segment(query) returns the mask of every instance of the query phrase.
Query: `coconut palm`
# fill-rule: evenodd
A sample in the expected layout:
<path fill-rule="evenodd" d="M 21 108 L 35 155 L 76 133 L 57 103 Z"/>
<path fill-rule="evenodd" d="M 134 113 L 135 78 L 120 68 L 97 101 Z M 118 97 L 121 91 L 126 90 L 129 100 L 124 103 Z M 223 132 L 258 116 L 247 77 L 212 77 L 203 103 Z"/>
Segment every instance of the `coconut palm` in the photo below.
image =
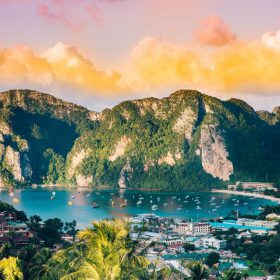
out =
<path fill-rule="evenodd" d="M 193 280 L 199 280 L 208 279 L 209 275 L 206 266 L 199 262 L 191 262 L 186 265 L 186 268 L 189 269 L 190 275 L 191 276 L 186 279 Z"/>
<path fill-rule="evenodd" d="M 10 258 L 3 258 L 0 262 L 0 273 L 1 277 L 5 280 L 22 280 L 23 278 L 23 274 L 20 269 L 19 266 L 19 262 L 18 258 L 12 257 L 8 257 Z"/>
<path fill-rule="evenodd" d="M 36 280 L 42 279 L 42 276 L 48 272 L 51 268 L 48 263 L 48 261 L 51 257 L 52 256 L 52 252 L 48 248 L 44 248 L 39 251 L 39 252 L 35 254 L 31 261 L 30 266 L 29 264 L 28 271 L 29 279 Z"/>
<path fill-rule="evenodd" d="M 116 220 L 112 221 L 108 221 L 94 222 L 92 227 L 79 232 L 78 237 L 80 242 L 63 251 L 60 262 L 60 268 L 64 270 L 64 275 L 60 280 L 79 279 L 113 280 L 120 279 L 148 279 L 147 270 L 149 263 L 144 257 L 135 255 L 134 253 L 134 249 L 130 241 L 128 234 L 129 233 L 127 224 L 121 220 Z"/>
<path fill-rule="evenodd" d="M 225 273 L 223 277 L 223 280 L 241 280 L 242 278 L 241 272 L 240 274 L 235 268 L 233 268 L 231 269 L 226 272 Z"/>

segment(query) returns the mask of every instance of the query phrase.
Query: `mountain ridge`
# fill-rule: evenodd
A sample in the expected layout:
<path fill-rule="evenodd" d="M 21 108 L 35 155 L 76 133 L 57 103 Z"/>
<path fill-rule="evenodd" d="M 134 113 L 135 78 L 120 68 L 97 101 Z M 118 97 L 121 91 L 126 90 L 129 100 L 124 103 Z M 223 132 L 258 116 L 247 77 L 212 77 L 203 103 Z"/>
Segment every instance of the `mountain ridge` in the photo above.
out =
<path fill-rule="evenodd" d="M 229 182 L 239 180 L 264 180 L 269 179 L 278 184 L 280 169 L 277 164 L 280 159 L 278 144 L 280 137 L 280 107 L 275 107 L 272 112 L 256 111 L 248 104 L 242 100 L 233 98 L 225 101 L 193 90 L 179 90 L 164 98 L 147 98 L 124 101 L 110 109 L 105 109 L 100 112 L 94 112 L 70 102 L 64 101 L 50 95 L 28 90 L 12 90 L 0 94 L 0 185 L 36 183 L 59 183 L 96 186 L 103 185 L 114 187 L 144 188 L 149 189 L 155 188 L 185 190 L 204 190 L 221 186 Z"/>

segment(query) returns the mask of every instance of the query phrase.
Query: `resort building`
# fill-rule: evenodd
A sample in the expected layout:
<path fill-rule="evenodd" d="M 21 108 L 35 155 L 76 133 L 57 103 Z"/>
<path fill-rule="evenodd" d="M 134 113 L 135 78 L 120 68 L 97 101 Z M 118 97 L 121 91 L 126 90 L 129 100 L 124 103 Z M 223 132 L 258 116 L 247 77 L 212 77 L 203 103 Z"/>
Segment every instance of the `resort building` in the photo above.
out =
<path fill-rule="evenodd" d="M 249 219 L 241 218 L 237 220 L 237 224 L 239 224 L 245 226 L 252 226 L 268 228 L 272 229 L 273 228 L 279 223 L 275 221 L 259 220 Z"/>
<path fill-rule="evenodd" d="M 207 248 L 214 248 L 218 250 L 223 249 L 226 247 L 226 241 L 224 240 L 219 240 L 214 237 L 204 237 L 200 239 L 201 245 L 202 247 Z"/>
<path fill-rule="evenodd" d="M 14 216 L 13 213 L 1 212 L 0 215 L 0 243 L 8 242 L 11 241 L 16 245 L 25 245 L 29 243 L 29 239 L 32 235 L 28 227 L 25 223 L 16 221 Z M 13 232 L 14 234 L 13 236 L 9 237 L 9 232 Z"/>
<path fill-rule="evenodd" d="M 188 222 L 184 223 L 176 223 L 173 229 L 173 231 L 179 234 L 184 235 L 194 235 L 207 234 L 211 232 L 211 227 L 209 223 L 205 223 L 201 222 L 199 223 Z"/>
<path fill-rule="evenodd" d="M 228 185 L 228 189 L 231 189 L 236 190 L 237 188 L 241 188 L 245 190 L 253 190 L 258 192 L 260 191 L 271 190 L 275 191 L 279 190 L 275 187 L 274 183 L 258 182 L 236 182 L 236 184 L 230 185 Z"/>

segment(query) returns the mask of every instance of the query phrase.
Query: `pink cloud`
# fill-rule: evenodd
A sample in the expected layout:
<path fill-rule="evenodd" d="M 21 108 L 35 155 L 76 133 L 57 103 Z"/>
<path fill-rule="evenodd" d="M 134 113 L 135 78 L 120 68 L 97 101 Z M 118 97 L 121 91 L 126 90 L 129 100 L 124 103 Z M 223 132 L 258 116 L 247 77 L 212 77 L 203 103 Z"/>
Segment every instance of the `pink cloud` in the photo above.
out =
<path fill-rule="evenodd" d="M 97 23 L 102 20 L 102 12 L 96 4 L 89 0 L 82 1 L 80 0 L 46 0 L 42 3 L 38 4 L 37 9 L 37 14 L 47 21 L 50 22 L 63 25 L 63 26 L 72 30 L 78 31 L 82 29 L 89 21 L 94 21 Z"/>
<path fill-rule="evenodd" d="M 229 27 L 220 17 L 216 16 L 211 16 L 209 17 L 203 21 L 199 29 L 194 32 L 195 35 L 198 41 L 203 44 L 207 45 L 218 46 L 222 46 L 234 42 L 236 38 L 235 34 L 231 31 Z"/>

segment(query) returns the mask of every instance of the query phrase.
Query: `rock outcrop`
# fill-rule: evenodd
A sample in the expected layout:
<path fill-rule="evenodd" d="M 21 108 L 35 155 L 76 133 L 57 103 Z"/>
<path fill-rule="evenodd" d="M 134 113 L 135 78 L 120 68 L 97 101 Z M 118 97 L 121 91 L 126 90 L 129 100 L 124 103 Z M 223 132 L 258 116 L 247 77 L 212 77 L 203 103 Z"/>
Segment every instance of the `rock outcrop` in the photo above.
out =
<path fill-rule="evenodd" d="M 201 150 L 201 160 L 204 171 L 210 174 L 214 177 L 226 181 L 230 179 L 230 177 L 233 173 L 233 164 L 228 158 L 229 155 L 225 145 L 224 140 L 220 134 L 218 133 L 217 128 L 213 125 L 204 124 L 201 128 L 200 148 Z"/>

